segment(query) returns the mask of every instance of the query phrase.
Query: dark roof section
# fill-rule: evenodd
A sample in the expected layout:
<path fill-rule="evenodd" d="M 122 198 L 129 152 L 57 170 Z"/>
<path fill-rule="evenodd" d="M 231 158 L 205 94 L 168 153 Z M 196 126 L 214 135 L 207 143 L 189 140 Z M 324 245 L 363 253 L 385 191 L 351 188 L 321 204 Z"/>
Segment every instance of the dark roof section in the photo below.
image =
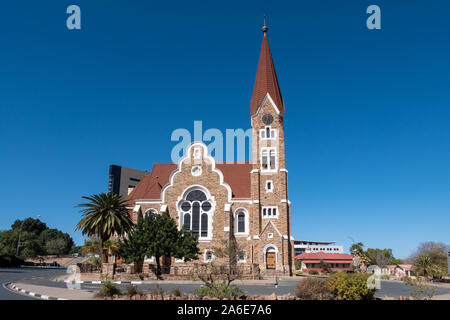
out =
<path fill-rule="evenodd" d="M 251 100 L 251 115 L 255 114 L 267 93 L 269 93 L 274 102 L 278 108 L 281 114 L 285 114 L 284 104 L 278 82 L 269 46 L 268 39 L 265 31 L 264 34 L 257 70 L 253 93 Z"/>

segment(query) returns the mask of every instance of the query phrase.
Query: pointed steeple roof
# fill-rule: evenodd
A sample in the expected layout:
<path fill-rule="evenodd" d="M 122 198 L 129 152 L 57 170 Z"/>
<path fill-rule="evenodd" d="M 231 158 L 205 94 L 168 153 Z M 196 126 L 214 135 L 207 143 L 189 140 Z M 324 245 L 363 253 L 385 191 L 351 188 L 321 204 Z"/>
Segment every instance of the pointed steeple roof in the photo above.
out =
<path fill-rule="evenodd" d="M 275 70 L 269 46 L 267 34 L 268 28 L 264 23 L 262 30 L 264 34 L 262 44 L 261 50 L 252 97 L 251 102 L 251 115 L 255 114 L 267 93 L 268 93 L 277 107 L 281 114 L 284 114 L 284 105 Z"/>

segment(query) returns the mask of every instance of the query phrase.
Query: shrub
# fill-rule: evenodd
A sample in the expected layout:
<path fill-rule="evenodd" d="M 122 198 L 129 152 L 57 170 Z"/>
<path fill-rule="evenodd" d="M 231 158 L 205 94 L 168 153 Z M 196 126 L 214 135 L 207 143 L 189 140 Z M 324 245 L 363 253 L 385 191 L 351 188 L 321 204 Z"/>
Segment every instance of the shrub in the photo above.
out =
<path fill-rule="evenodd" d="M 318 271 L 314 270 L 310 270 L 308 273 L 311 275 L 317 275 L 320 273 Z"/>
<path fill-rule="evenodd" d="M 164 294 L 164 290 L 158 285 L 157 284 L 156 288 L 151 291 L 151 295 L 154 296 L 163 296 Z"/>
<path fill-rule="evenodd" d="M 238 287 L 234 285 L 228 286 L 222 282 L 215 282 L 211 284 L 206 284 L 200 288 L 196 289 L 195 293 L 200 297 L 206 296 L 211 297 L 222 299 L 226 298 L 227 299 L 239 299 L 245 296 L 244 292 L 241 291 Z"/>
<path fill-rule="evenodd" d="M 115 285 L 115 284 L 110 281 L 105 281 L 105 283 L 101 286 L 100 287 L 100 291 L 94 296 L 101 298 L 113 297 L 115 295 L 119 295 L 120 297 L 121 293 L 120 291 Z"/>
<path fill-rule="evenodd" d="M 98 267 L 98 268 L 102 266 L 102 262 L 100 257 L 91 257 L 84 262 L 85 263 L 87 263 L 92 264 L 97 267 Z"/>
<path fill-rule="evenodd" d="M 391 277 L 387 274 L 384 274 L 379 277 L 383 280 L 389 280 L 390 278 Z"/>
<path fill-rule="evenodd" d="M 13 255 L 1 255 L 0 258 L 0 267 L 17 267 L 25 263 L 24 262 L 22 259 L 21 259 Z"/>
<path fill-rule="evenodd" d="M 367 280 L 370 276 L 370 274 L 356 273 L 349 273 L 339 272 L 331 275 L 327 280 L 328 288 L 337 300 L 373 300 L 376 289 L 369 289 L 367 285 Z"/>
<path fill-rule="evenodd" d="M 136 295 L 142 295 L 142 292 L 136 287 L 138 286 L 132 285 L 130 286 L 129 286 L 127 290 L 126 295 L 130 297 L 130 298 Z"/>
<path fill-rule="evenodd" d="M 306 278 L 299 281 L 297 285 L 296 294 L 297 297 L 304 300 L 321 300 L 330 299 L 332 295 L 331 294 L 328 288 L 326 279 L 316 278 Z"/>
<path fill-rule="evenodd" d="M 301 269 L 301 261 L 296 259 L 295 260 L 295 269 L 297 270 Z"/>
<path fill-rule="evenodd" d="M 177 288 L 173 290 L 172 289 L 171 294 L 176 297 L 180 297 L 181 295 L 181 291 Z"/>

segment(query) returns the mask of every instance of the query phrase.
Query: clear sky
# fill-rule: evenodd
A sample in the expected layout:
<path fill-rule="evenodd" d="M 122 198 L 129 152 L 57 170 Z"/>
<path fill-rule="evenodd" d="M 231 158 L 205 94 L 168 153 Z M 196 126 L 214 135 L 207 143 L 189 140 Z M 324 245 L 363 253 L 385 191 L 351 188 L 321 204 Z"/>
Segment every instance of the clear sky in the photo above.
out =
<path fill-rule="evenodd" d="M 169 139 L 175 128 L 193 129 L 193 120 L 202 120 L 204 129 L 250 128 L 250 101 L 262 37 L 262 16 L 266 13 L 271 48 L 286 108 L 285 133 L 293 234 L 296 239 L 339 242 L 348 248 L 352 241 L 363 242 L 367 247 L 392 248 L 396 257 L 406 257 L 422 241 L 442 241 L 450 244 L 450 26 L 448 22 L 449 2 L 443 0 L 299 1 L 103 1 L 99 0 L 43 1 L 4 2 L 0 8 L 1 47 L 0 54 L 0 150 L 1 184 L 0 229 L 6 229 L 17 219 L 39 214 L 44 222 L 71 234 L 79 245 L 84 238 L 73 231 L 80 215 L 76 207 L 82 196 L 107 191 L 108 165 L 116 164 L 139 169 L 151 169 L 153 162 L 169 162 L 171 149 L 176 144 Z M 72 4 L 80 5 L 82 13 L 82 30 L 70 31 L 66 28 L 66 7 Z M 366 29 L 366 8 L 373 3 L 381 7 L 382 30 Z"/>

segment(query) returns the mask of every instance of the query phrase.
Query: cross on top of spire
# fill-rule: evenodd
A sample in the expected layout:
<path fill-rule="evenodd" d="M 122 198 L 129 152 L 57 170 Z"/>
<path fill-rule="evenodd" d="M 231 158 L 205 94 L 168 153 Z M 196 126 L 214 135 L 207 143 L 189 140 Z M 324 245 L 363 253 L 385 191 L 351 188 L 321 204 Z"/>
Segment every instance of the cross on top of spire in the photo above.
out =
<path fill-rule="evenodd" d="M 265 37 L 267 30 L 268 32 L 268 27 L 266 25 L 266 15 L 264 15 L 264 24 L 262 28 L 262 30 L 264 34 Z"/>

